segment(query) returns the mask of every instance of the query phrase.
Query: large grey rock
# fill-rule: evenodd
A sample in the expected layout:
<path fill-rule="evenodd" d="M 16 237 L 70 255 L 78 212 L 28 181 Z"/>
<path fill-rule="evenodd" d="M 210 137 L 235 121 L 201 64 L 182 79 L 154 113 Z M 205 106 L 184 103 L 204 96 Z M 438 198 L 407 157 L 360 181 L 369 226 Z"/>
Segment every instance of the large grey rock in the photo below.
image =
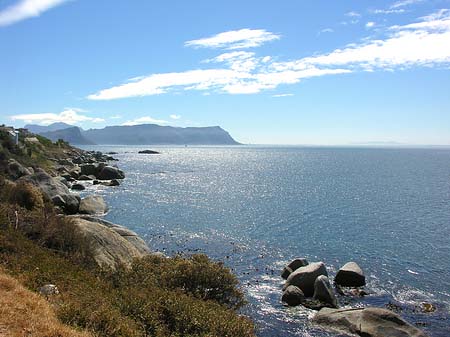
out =
<path fill-rule="evenodd" d="M 94 195 L 95 196 L 88 196 L 82 199 L 79 206 L 79 213 L 84 214 L 92 214 L 90 215 L 97 214 L 103 214 L 107 212 L 108 208 L 102 196 L 98 196 Z"/>
<path fill-rule="evenodd" d="M 297 258 L 293 260 L 290 263 L 285 266 L 281 274 L 281 276 L 283 279 L 287 279 L 291 273 L 301 267 L 308 265 L 308 261 L 304 258 Z"/>
<path fill-rule="evenodd" d="M 37 168 L 34 174 L 25 176 L 20 178 L 19 180 L 28 182 L 40 188 L 44 194 L 46 194 L 48 198 L 52 200 L 55 196 L 59 195 L 64 201 L 66 205 L 62 208 L 66 214 L 73 214 L 78 212 L 80 200 L 79 196 L 72 194 L 67 187 L 63 183 L 52 177 L 43 170 Z"/>
<path fill-rule="evenodd" d="M 314 285 L 315 281 L 318 276 L 323 275 L 328 276 L 325 266 L 323 262 L 316 262 L 303 267 L 298 268 L 297 270 L 290 274 L 286 281 L 285 288 L 286 288 L 290 285 L 294 285 L 298 287 L 302 290 L 306 297 L 311 297 L 314 293 Z"/>
<path fill-rule="evenodd" d="M 329 280 L 327 276 L 321 275 L 316 278 L 314 285 L 314 293 L 313 298 L 330 306 L 334 308 L 338 307 L 337 299 L 334 292 Z"/>
<path fill-rule="evenodd" d="M 123 179 L 125 178 L 124 172 L 119 169 L 115 167 L 109 166 L 105 166 L 100 172 L 97 177 L 101 180 Z"/>
<path fill-rule="evenodd" d="M 304 301 L 305 297 L 301 289 L 295 286 L 291 285 L 284 290 L 284 291 L 282 295 L 282 302 L 283 302 L 290 306 L 295 306 L 300 305 Z"/>
<path fill-rule="evenodd" d="M 129 266 L 134 259 L 143 257 L 149 254 L 150 250 L 143 240 L 138 237 L 136 233 L 121 226 L 104 221 L 91 217 L 72 216 L 71 218 L 75 225 L 86 238 L 90 245 L 93 252 L 94 259 L 99 266 L 110 268 L 114 270 L 120 265 Z"/>
<path fill-rule="evenodd" d="M 364 286 L 366 282 L 365 281 L 365 276 L 361 268 L 354 262 L 347 262 L 343 267 L 339 269 L 334 280 L 338 285 L 348 287 L 357 287 Z"/>
<path fill-rule="evenodd" d="M 15 160 L 11 158 L 8 162 L 7 167 L 7 171 L 10 177 L 14 180 L 15 180 L 23 176 L 29 175 L 33 173 L 28 169 L 23 166 Z"/>
<path fill-rule="evenodd" d="M 398 315 L 391 311 L 380 308 L 368 307 L 370 308 L 344 309 L 338 309 L 322 308 L 315 316 L 312 321 L 325 328 L 338 333 L 350 334 L 368 337 L 427 337 L 424 332 L 405 321 Z"/>
<path fill-rule="evenodd" d="M 92 175 L 96 176 L 98 174 L 99 170 L 98 164 L 82 164 L 81 166 L 80 164 L 81 174 L 82 175 L 86 175 L 84 176 Z"/>

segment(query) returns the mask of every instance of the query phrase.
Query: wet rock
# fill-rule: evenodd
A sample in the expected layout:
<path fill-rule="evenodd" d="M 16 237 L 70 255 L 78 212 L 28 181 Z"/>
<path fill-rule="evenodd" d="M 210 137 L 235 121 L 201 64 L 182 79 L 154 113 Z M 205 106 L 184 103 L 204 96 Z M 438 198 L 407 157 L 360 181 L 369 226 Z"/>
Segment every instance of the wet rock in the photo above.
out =
<path fill-rule="evenodd" d="M 408 323 L 395 313 L 386 309 L 370 307 L 368 308 L 344 309 L 337 309 L 323 308 L 314 316 L 313 321 L 324 328 L 339 333 L 357 335 L 367 337 L 426 337 L 426 334 L 419 329 Z"/>
<path fill-rule="evenodd" d="M 109 186 L 119 186 L 120 184 L 120 182 L 116 179 L 112 179 L 109 184 Z"/>
<path fill-rule="evenodd" d="M 72 187 L 73 190 L 82 191 L 80 190 L 85 190 L 85 186 L 81 184 L 77 183 L 75 184 L 73 184 Z"/>
<path fill-rule="evenodd" d="M 334 308 L 338 307 L 337 299 L 334 293 L 333 289 L 327 276 L 321 275 L 316 278 L 314 285 L 314 293 L 313 298 L 322 302 Z"/>
<path fill-rule="evenodd" d="M 364 286 L 366 282 L 365 281 L 365 276 L 361 268 L 354 262 L 347 262 L 343 267 L 339 269 L 334 280 L 337 285 L 348 287 L 357 287 Z"/>
<path fill-rule="evenodd" d="M 296 286 L 290 285 L 284 291 L 282 295 L 282 302 L 283 302 L 290 306 L 296 306 L 302 304 L 305 298 L 304 294 L 301 289 Z"/>
<path fill-rule="evenodd" d="M 81 200 L 79 207 L 79 213 L 84 214 L 92 214 L 90 215 L 99 214 L 103 214 L 107 212 L 108 208 L 102 196 L 87 196 Z"/>
<path fill-rule="evenodd" d="M 98 179 L 103 180 L 122 179 L 126 178 L 125 177 L 124 172 L 119 169 L 115 167 L 109 166 L 105 166 L 100 172 L 98 176 Z"/>
<path fill-rule="evenodd" d="M 98 174 L 99 170 L 98 164 L 91 163 L 93 164 L 86 164 L 80 165 L 81 173 L 81 174 L 86 176 L 90 175 L 94 175 L 95 176 Z"/>
<path fill-rule="evenodd" d="M 290 285 L 294 285 L 298 287 L 302 290 L 306 297 L 312 297 L 314 293 L 314 285 L 315 281 L 318 276 L 323 275 L 328 276 L 325 266 L 323 262 L 316 262 L 300 268 L 291 273 L 286 281 L 285 288 L 286 288 Z"/>
<path fill-rule="evenodd" d="M 153 150 L 143 150 L 141 151 L 137 152 L 140 154 L 159 154 L 161 153 Z"/>
<path fill-rule="evenodd" d="M 82 174 L 84 175 L 79 176 L 78 180 L 83 181 L 93 180 L 92 177 L 94 176 L 89 176 Z M 94 178 L 95 180 L 95 177 Z"/>
<path fill-rule="evenodd" d="M 285 266 L 281 274 L 281 276 L 283 279 L 287 279 L 291 273 L 301 267 L 308 265 L 308 261 L 304 258 L 297 258 L 293 260 L 290 263 Z"/>

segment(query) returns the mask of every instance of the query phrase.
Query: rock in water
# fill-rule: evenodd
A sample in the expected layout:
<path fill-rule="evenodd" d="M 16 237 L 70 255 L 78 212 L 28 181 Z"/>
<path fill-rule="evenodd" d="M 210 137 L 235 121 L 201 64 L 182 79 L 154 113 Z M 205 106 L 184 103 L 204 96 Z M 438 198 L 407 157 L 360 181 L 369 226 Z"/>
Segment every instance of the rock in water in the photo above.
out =
<path fill-rule="evenodd" d="M 286 288 L 290 285 L 294 285 L 300 288 L 307 297 L 313 296 L 314 292 L 314 285 L 315 281 L 318 276 L 323 275 L 328 276 L 325 266 L 323 262 L 316 262 L 303 267 L 298 268 L 297 270 L 290 274 L 286 282 L 285 287 Z"/>
<path fill-rule="evenodd" d="M 76 183 L 78 184 L 73 184 L 72 187 L 73 190 L 79 190 L 77 191 L 84 190 L 85 190 L 85 186 L 81 184 Z"/>
<path fill-rule="evenodd" d="M 336 284 L 346 287 L 358 287 L 363 286 L 366 284 L 365 280 L 365 276 L 361 268 L 354 262 L 347 262 L 343 267 L 339 269 L 335 278 Z"/>
<path fill-rule="evenodd" d="M 84 214 L 103 214 L 107 212 L 108 208 L 102 196 L 89 196 L 81 200 L 79 208 L 79 213 Z"/>
<path fill-rule="evenodd" d="M 424 332 L 405 321 L 400 316 L 389 310 L 380 308 L 368 307 L 370 308 L 342 309 L 337 309 L 323 308 L 313 317 L 313 322 L 320 325 L 325 328 L 339 333 L 350 334 L 356 334 L 360 336 L 369 337 L 427 337 Z"/>
<path fill-rule="evenodd" d="M 337 300 L 332 287 L 327 276 L 321 275 L 320 276 L 316 278 L 314 285 L 314 293 L 313 298 L 331 306 L 331 307 L 336 308 L 338 307 Z"/>
<path fill-rule="evenodd" d="M 103 180 L 122 179 L 126 178 L 125 177 L 124 172 L 119 169 L 115 167 L 109 166 L 105 166 L 100 172 L 98 176 L 98 179 Z"/>
<path fill-rule="evenodd" d="M 138 152 L 140 154 L 160 154 L 159 152 L 152 150 L 143 150 Z"/>
<path fill-rule="evenodd" d="M 296 286 L 291 285 L 286 288 L 286 289 L 283 293 L 282 297 L 282 301 L 290 306 L 295 306 L 299 305 L 304 301 L 305 297 L 301 289 Z"/>
<path fill-rule="evenodd" d="M 304 258 L 297 258 L 293 260 L 289 263 L 289 264 L 285 266 L 281 274 L 281 276 L 283 279 L 287 279 L 291 273 L 301 267 L 308 265 L 308 261 Z"/>

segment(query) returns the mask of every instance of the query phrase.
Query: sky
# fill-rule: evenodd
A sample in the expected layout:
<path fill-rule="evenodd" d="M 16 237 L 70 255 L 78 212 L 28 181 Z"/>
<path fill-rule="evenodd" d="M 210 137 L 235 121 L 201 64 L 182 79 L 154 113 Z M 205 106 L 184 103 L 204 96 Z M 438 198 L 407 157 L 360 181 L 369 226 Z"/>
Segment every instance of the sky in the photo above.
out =
<path fill-rule="evenodd" d="M 353 0 L 203 1 L 179 1 L 35 0 L 0 0 L 0 123 L 19 127 L 29 123 L 47 125 L 54 122 L 65 122 L 87 129 L 115 125 L 131 125 L 149 123 L 177 126 L 221 126 L 238 141 L 249 144 L 347 145 L 370 144 L 421 145 L 450 145 L 450 0 L 403 0 L 375 1 Z"/>

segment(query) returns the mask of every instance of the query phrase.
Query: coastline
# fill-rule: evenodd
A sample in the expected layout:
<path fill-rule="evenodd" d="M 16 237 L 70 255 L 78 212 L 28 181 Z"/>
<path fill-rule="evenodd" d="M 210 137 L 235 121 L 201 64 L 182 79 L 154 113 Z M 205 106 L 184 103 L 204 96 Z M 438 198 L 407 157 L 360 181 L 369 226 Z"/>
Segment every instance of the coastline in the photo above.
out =
<path fill-rule="evenodd" d="M 169 257 L 152 253 L 145 242 L 135 233 L 123 226 L 111 223 L 100 218 L 108 208 L 102 197 L 92 196 L 80 197 L 74 190 L 85 184 L 101 184 L 115 188 L 125 176 L 123 171 L 109 164 L 114 158 L 95 152 L 90 152 L 74 148 L 63 142 L 52 143 L 42 137 L 36 137 L 30 147 L 26 141 L 15 147 L 4 137 L 0 149 L 1 188 L 0 199 L 0 272 L 17 279 L 30 290 L 39 292 L 49 301 L 59 320 L 63 323 L 100 336 L 143 336 L 145 331 L 154 331 L 157 335 L 254 336 L 254 327 L 251 321 L 238 313 L 238 309 L 245 303 L 236 278 L 229 269 L 203 255 L 197 255 L 189 258 Z M 0 318 L 0 329 L 11 331 L 6 322 Z M 32 327 L 36 324 L 30 320 L 30 330 L 40 336 Z"/>

